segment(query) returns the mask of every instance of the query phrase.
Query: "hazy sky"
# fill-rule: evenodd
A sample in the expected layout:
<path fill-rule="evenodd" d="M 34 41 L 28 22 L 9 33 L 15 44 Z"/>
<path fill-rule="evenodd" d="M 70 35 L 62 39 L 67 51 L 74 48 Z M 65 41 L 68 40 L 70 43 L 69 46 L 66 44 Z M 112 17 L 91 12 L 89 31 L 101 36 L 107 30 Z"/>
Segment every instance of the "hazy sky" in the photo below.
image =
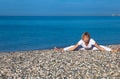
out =
<path fill-rule="evenodd" d="M 111 15 L 113 13 L 120 13 L 120 0 L 0 0 L 0 16 L 5 15 L 10 16 L 8 15 L 12 16 L 11 15 L 17 16 L 15 15 L 20 16 L 18 15 L 23 16 L 27 16 L 25 15 L 31 16 L 35 16 L 48 15 L 46 16 L 53 15 L 51 16 L 56 15 L 69 15 L 67 16 L 72 15 Z"/>

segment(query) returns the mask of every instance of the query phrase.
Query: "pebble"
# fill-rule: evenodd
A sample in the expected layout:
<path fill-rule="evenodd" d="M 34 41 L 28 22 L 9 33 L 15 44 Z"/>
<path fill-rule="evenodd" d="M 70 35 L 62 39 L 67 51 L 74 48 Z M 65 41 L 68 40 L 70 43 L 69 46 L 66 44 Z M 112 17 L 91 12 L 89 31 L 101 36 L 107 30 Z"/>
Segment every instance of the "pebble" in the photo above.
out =
<path fill-rule="evenodd" d="M 68 51 L 63 53 L 59 52 L 55 52 L 54 50 L 43 50 L 41 51 L 38 50 L 34 51 L 29 51 L 6 53 L 0 53 L 0 79 L 4 79 L 3 78 L 7 79 L 11 78 L 20 79 L 120 79 L 120 52 L 114 53 L 108 52 L 92 51 L 74 51 L 68 52 Z"/>

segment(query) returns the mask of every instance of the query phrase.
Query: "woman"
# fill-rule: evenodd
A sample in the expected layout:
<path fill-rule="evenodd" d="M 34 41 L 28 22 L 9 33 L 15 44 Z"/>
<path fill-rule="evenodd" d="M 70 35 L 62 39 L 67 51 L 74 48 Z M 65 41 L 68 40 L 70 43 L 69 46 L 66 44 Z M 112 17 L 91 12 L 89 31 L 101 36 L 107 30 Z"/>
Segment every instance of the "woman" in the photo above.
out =
<path fill-rule="evenodd" d="M 65 51 L 70 51 L 79 50 L 77 49 L 82 50 L 97 50 L 106 51 L 117 52 L 119 50 L 120 50 L 120 49 L 117 49 L 114 50 L 110 48 L 100 45 L 97 44 L 94 39 L 91 38 L 89 33 L 88 32 L 86 32 L 84 33 L 83 34 L 81 38 L 83 38 L 75 45 L 71 45 L 73 46 L 66 47 L 62 49 L 59 49 L 55 47 L 54 49 L 57 50 L 61 50 L 62 52 Z"/>

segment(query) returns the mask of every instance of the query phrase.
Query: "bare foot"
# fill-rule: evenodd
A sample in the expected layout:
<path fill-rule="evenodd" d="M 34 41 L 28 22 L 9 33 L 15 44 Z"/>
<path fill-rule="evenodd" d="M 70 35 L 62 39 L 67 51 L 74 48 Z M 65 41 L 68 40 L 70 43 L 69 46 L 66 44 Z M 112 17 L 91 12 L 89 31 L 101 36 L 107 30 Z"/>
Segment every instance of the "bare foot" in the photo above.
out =
<path fill-rule="evenodd" d="M 54 49 L 57 53 L 59 50 L 62 54 L 64 52 L 63 48 L 60 48 L 54 47 Z"/>
<path fill-rule="evenodd" d="M 120 48 L 115 48 L 117 49 L 113 49 L 111 52 L 115 53 L 119 51 L 120 51 Z"/>
<path fill-rule="evenodd" d="M 118 51 L 116 52 L 120 51 L 120 48 L 115 49 Z"/>

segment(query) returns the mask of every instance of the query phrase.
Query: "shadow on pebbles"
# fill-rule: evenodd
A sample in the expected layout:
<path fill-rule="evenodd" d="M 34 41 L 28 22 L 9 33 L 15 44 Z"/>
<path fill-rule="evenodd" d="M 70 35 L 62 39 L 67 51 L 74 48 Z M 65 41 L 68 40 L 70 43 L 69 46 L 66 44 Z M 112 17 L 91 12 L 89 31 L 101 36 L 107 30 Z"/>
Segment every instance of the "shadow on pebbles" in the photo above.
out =
<path fill-rule="evenodd" d="M 0 79 L 120 79 L 120 52 L 114 53 L 109 52 L 91 51 L 75 51 L 60 53 L 62 52 L 56 52 L 53 50 L 44 50 L 40 51 L 36 50 L 36 51 L 19 52 L 5 53 L 0 53 Z"/>

